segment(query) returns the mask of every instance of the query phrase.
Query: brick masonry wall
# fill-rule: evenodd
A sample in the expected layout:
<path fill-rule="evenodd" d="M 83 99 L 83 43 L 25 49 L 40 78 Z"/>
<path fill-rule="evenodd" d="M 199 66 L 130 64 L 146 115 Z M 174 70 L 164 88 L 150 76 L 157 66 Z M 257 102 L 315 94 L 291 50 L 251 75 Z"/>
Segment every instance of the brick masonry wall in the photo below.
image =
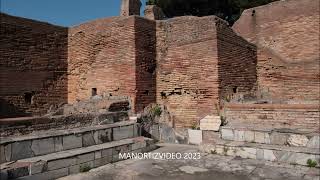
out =
<path fill-rule="evenodd" d="M 68 103 L 73 103 L 79 100 L 83 100 L 90 99 L 92 95 L 92 88 L 96 88 L 98 96 L 106 94 L 112 96 L 122 95 L 129 96 L 133 96 L 135 92 L 135 70 L 134 29 L 134 19 L 125 17 L 124 18 L 116 17 L 92 21 L 69 29 L 69 40 L 68 44 L 69 48 L 68 53 L 68 61 L 69 65 L 68 72 Z"/>
<path fill-rule="evenodd" d="M 309 0 L 288 0 L 275 2 L 267 5 L 245 10 L 238 21 L 234 24 L 233 29 L 240 35 L 249 41 L 254 43 L 259 47 L 258 60 L 258 76 L 259 88 L 273 101 L 284 103 L 318 103 L 320 87 L 319 62 L 319 48 L 320 44 L 319 35 L 319 1 Z"/>
<path fill-rule="evenodd" d="M 165 104 L 171 112 L 175 122 L 175 127 L 189 127 L 205 114 L 213 113 L 214 109 L 214 105 L 218 100 L 218 95 L 217 58 L 216 31 L 215 24 L 216 18 L 212 16 L 200 18 L 187 16 L 172 19 L 165 21 L 158 21 L 157 26 L 157 102 Z M 201 103 L 204 109 L 198 108 Z"/>
<path fill-rule="evenodd" d="M 135 38 L 136 60 L 136 99 L 135 108 L 137 112 L 141 111 L 147 106 L 151 103 L 156 103 L 156 22 L 141 17 L 135 16 Z"/>
<path fill-rule="evenodd" d="M 225 100 L 228 96 L 231 97 L 237 94 L 245 94 L 253 91 L 256 89 L 257 81 L 257 72 L 256 68 L 257 64 L 257 50 L 256 46 L 248 42 L 241 37 L 236 35 L 232 29 L 223 21 L 219 21 L 217 25 L 218 51 L 218 55 L 219 59 L 218 64 L 219 86 L 219 95 L 220 99 Z"/>
<path fill-rule="evenodd" d="M 224 21 L 214 16 L 202 17 L 203 18 L 185 16 L 164 21 L 157 21 L 157 59 L 158 63 L 157 70 L 157 102 L 165 104 L 173 115 L 175 122 L 175 127 L 189 127 L 207 115 L 217 113 L 216 107 L 220 104 L 220 100 L 236 87 L 238 92 L 244 92 L 249 91 L 256 86 L 256 50 L 255 46 L 238 36 L 230 29 Z"/>
<path fill-rule="evenodd" d="M 308 129 L 314 129 L 319 130 L 320 122 L 319 123 L 320 114 L 319 109 L 319 105 L 295 104 L 230 104 L 226 106 L 226 113 L 227 121 L 231 124 L 246 124 L 247 126 L 266 127 L 272 127 L 270 126 L 286 128 L 287 127 L 297 127 Z"/>
<path fill-rule="evenodd" d="M 0 117 L 9 117 L 19 115 L 39 115 L 47 112 L 51 105 L 56 105 L 67 102 L 67 51 L 67 37 L 68 33 L 67 28 L 56 26 L 50 24 L 22 18 L 16 17 L 1 13 L 0 46 L 0 97 L 1 104 Z M 32 93 L 32 100 L 31 104 L 25 101 L 25 93 Z"/>
<path fill-rule="evenodd" d="M 155 39 L 155 23 L 139 17 L 133 16 L 128 17 L 118 17 L 101 19 L 70 28 L 69 33 L 69 54 L 68 58 L 69 66 L 68 102 L 73 103 L 78 100 L 85 100 L 91 97 L 92 88 L 96 88 L 98 95 L 109 96 L 126 96 L 130 97 L 135 111 L 139 111 L 150 102 L 155 102 L 155 49 L 154 45 Z"/>

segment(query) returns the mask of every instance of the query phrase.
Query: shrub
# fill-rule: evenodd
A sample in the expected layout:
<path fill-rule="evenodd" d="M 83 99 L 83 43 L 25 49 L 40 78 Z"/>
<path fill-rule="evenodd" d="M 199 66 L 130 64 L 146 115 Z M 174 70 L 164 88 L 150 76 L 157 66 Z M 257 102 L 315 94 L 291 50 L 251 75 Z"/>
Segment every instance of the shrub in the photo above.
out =
<path fill-rule="evenodd" d="M 81 165 L 80 168 L 80 172 L 87 172 L 91 170 L 91 167 L 89 165 L 85 164 L 83 165 Z"/>
<path fill-rule="evenodd" d="M 155 105 L 157 106 L 154 106 L 152 110 L 152 114 L 156 117 L 156 116 L 160 116 L 162 114 L 162 110 L 160 106 L 159 105 Z"/>
<path fill-rule="evenodd" d="M 317 166 L 317 162 L 315 160 L 309 159 L 308 158 L 307 163 L 308 167 L 316 167 Z"/>

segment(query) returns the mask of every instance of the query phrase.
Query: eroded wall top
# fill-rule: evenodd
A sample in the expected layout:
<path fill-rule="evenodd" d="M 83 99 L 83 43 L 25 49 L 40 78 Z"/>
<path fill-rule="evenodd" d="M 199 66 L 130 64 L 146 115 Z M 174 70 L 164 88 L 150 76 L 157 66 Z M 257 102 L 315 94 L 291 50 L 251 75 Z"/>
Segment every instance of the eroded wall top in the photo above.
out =
<path fill-rule="evenodd" d="M 270 48 L 271 51 L 285 61 L 290 62 L 312 61 L 319 58 L 319 4 L 320 0 L 288 0 L 284 1 L 280 1 L 250 9 L 245 10 L 238 21 L 233 25 L 233 29 L 240 35 L 250 41 L 260 46 Z"/>

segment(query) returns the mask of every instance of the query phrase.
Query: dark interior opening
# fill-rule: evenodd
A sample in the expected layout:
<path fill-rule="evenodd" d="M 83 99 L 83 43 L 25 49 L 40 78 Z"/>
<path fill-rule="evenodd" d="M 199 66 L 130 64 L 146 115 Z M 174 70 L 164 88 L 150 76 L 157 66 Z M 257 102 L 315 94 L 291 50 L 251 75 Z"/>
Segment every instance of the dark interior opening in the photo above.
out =
<path fill-rule="evenodd" d="M 237 93 L 238 91 L 238 87 L 233 87 L 233 93 Z"/>
<path fill-rule="evenodd" d="M 92 88 L 92 96 L 96 96 L 97 94 L 97 88 Z"/>
<path fill-rule="evenodd" d="M 25 93 L 24 95 L 24 99 L 26 104 L 32 104 L 32 100 L 33 94 L 28 92 L 29 93 Z"/>

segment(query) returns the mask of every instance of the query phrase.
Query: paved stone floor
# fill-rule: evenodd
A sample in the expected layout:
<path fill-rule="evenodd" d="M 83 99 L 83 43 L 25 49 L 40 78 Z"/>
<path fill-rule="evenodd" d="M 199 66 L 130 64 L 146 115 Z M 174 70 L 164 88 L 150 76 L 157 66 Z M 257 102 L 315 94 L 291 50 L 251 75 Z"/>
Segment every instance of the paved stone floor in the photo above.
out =
<path fill-rule="evenodd" d="M 210 180 L 290 180 L 320 180 L 320 169 L 268 162 L 258 160 L 242 159 L 237 157 L 223 156 L 212 154 L 207 154 L 201 153 L 201 158 L 196 160 L 164 160 L 146 159 L 142 160 L 132 159 L 123 161 L 113 164 L 108 165 L 95 169 L 90 170 L 89 172 L 69 176 L 59 179 L 62 180 Z M 167 145 L 158 149 L 153 152 L 166 153 L 195 153 L 199 152 L 197 146 L 181 145 Z"/>

